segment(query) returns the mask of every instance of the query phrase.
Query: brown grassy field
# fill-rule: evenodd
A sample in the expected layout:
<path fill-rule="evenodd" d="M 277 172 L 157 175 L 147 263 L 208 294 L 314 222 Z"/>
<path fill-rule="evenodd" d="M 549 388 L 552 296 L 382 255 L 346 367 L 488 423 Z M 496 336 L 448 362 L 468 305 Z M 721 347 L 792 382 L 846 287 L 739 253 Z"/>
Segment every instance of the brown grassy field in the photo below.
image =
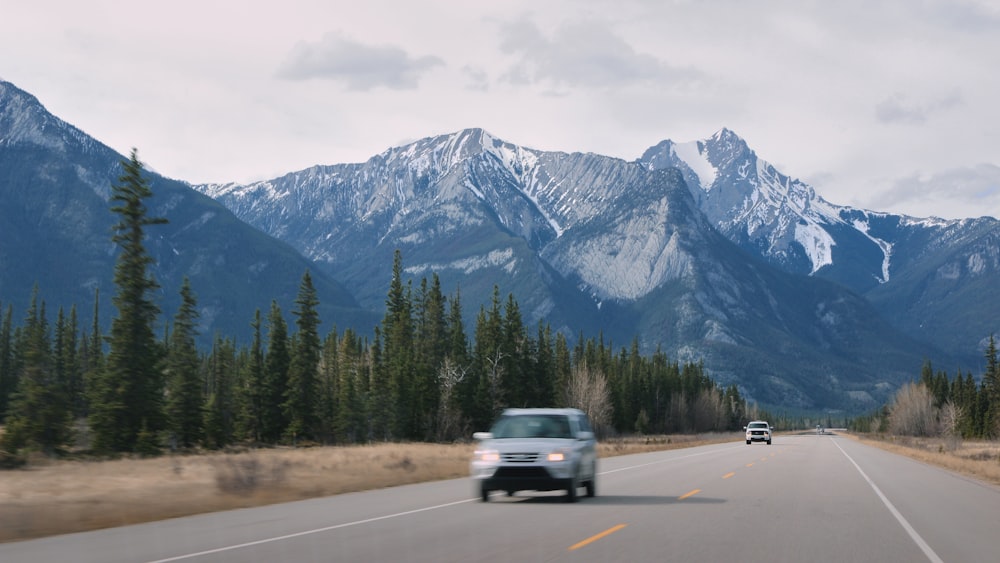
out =
<path fill-rule="evenodd" d="M 254 506 L 420 482 L 467 476 L 473 444 L 380 443 L 366 446 L 261 449 L 238 452 L 101 461 L 54 461 L 34 457 L 26 468 L 0 472 L 0 542 L 103 528 L 222 510 Z M 610 440 L 599 443 L 601 457 L 693 446 L 740 439 L 734 434 L 699 436 L 661 436 Z"/>
<path fill-rule="evenodd" d="M 871 435 L 855 435 L 856 438 L 867 444 L 900 454 L 993 484 L 1000 485 L 1000 441 L 964 441 L 942 438 L 920 438 L 873 434 Z"/>

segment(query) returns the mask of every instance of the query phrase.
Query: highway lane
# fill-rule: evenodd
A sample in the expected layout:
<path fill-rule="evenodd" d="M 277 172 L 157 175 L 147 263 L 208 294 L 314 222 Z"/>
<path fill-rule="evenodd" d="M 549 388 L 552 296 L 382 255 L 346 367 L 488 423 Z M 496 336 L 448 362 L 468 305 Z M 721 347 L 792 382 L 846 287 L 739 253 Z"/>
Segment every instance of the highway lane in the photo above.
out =
<path fill-rule="evenodd" d="M 599 460 L 598 497 L 566 505 L 559 493 L 520 493 L 512 498 L 496 493 L 488 504 L 475 500 L 471 480 L 461 479 L 380 490 L 9 544 L 0 544 L 0 561 L 202 562 L 257 561 L 759 561 L 996 561 L 1000 552 L 1000 489 L 864 445 L 846 437 L 827 435 L 778 436 L 772 445 L 733 443 Z"/>

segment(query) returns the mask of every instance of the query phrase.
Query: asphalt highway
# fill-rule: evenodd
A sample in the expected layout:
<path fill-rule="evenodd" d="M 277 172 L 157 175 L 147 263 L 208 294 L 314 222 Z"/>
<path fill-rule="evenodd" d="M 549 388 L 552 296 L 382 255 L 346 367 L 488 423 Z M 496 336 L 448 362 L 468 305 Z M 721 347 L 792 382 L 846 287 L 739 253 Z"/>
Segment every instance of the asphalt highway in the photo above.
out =
<path fill-rule="evenodd" d="M 487 504 L 476 499 L 470 479 L 449 480 L 220 513 L 0 545 L 0 562 L 206 562 L 414 561 L 565 561 L 570 562 L 646 561 L 839 562 L 1000 562 L 1000 488 L 861 444 L 845 436 L 825 435 L 775 436 L 772 445 L 735 443 L 600 459 L 597 498 L 583 498 L 576 504 L 563 503 L 563 493 L 495 493 Z"/>

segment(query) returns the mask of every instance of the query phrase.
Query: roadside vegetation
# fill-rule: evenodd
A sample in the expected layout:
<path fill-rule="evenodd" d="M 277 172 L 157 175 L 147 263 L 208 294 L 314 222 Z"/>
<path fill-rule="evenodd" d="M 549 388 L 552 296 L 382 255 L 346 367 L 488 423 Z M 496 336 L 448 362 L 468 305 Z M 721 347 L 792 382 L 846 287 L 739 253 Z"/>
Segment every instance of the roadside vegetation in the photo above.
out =
<path fill-rule="evenodd" d="M 991 335 L 985 353 L 985 370 L 978 382 L 971 373 L 958 373 L 953 377 L 942 371 L 935 371 L 929 361 L 925 363 L 919 380 L 903 386 L 897 392 L 892 402 L 871 415 L 855 419 L 850 427 L 865 441 L 877 446 L 958 472 L 1000 485 L 1000 370 L 995 339 Z"/>
<path fill-rule="evenodd" d="M 474 446 L 469 443 L 377 443 L 368 445 L 301 448 L 233 449 L 195 454 L 96 461 L 48 458 L 35 453 L 27 469 L 3 473 L 0 483 L 0 542 L 11 541 L 152 521 L 214 511 L 248 507 L 421 482 L 468 476 L 468 466 Z M 739 436 L 732 434 L 649 436 L 610 439 L 598 444 L 600 458 L 738 440 Z"/>

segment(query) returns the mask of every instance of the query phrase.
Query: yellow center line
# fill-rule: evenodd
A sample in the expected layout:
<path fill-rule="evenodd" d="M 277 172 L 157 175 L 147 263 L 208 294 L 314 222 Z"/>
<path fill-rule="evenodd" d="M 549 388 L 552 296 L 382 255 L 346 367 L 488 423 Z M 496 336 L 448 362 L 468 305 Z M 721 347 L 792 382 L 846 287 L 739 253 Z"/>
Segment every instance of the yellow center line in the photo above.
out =
<path fill-rule="evenodd" d="M 626 524 L 620 524 L 579 542 L 569 547 L 568 550 L 571 551 L 581 548 L 593 542 L 605 537 L 626 527 Z"/>
<path fill-rule="evenodd" d="M 729 472 L 722 477 L 723 479 L 727 479 L 735 475 L 735 472 Z"/>
<path fill-rule="evenodd" d="M 747 464 L 746 463 L 746 467 L 751 467 L 755 464 L 752 462 Z"/>
<path fill-rule="evenodd" d="M 683 500 L 692 496 L 702 491 L 699 489 L 695 489 L 679 497 L 679 500 Z"/>
<path fill-rule="evenodd" d="M 767 458 L 765 457 L 763 458 L 761 458 L 760 461 L 763 462 L 767 461 Z"/>

